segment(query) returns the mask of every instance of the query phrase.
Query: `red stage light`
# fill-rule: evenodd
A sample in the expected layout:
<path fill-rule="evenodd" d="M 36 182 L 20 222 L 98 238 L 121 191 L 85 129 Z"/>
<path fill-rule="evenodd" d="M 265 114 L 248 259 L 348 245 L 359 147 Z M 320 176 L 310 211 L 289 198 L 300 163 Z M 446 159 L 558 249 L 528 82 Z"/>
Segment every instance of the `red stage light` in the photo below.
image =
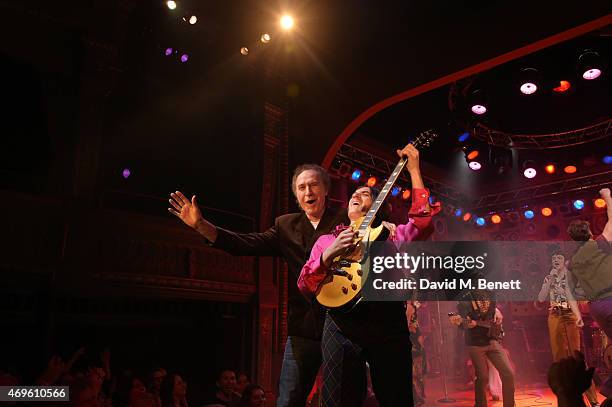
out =
<path fill-rule="evenodd" d="M 369 178 L 368 179 L 366 185 L 369 187 L 374 187 L 377 183 L 377 178 L 373 176 Z"/>
<path fill-rule="evenodd" d="M 495 214 L 496 215 L 492 215 L 491 220 L 493 224 L 497 224 L 501 223 L 501 217 L 499 215 Z"/>
<path fill-rule="evenodd" d="M 468 212 L 463 215 L 463 221 L 467 222 L 468 221 L 470 220 L 471 216 L 472 215 Z"/>
<path fill-rule="evenodd" d="M 407 200 L 408 200 L 411 194 L 411 190 L 407 189 L 403 191 L 402 195 L 402 199 Z"/>
<path fill-rule="evenodd" d="M 604 208 L 606 207 L 606 203 L 604 199 L 600 198 L 599 198 L 594 201 L 595 208 Z"/>
<path fill-rule="evenodd" d="M 552 209 L 548 207 L 543 207 L 545 208 L 542 208 L 541 212 L 543 216 L 547 217 L 552 215 Z"/>
<path fill-rule="evenodd" d="M 479 151 L 477 150 L 473 150 L 467 155 L 467 159 L 469 160 L 473 160 L 478 157 L 479 153 Z"/>
<path fill-rule="evenodd" d="M 561 80 L 559 86 L 554 88 L 553 90 L 556 92 L 561 93 L 567 91 L 571 86 L 570 82 L 569 81 Z"/>
<path fill-rule="evenodd" d="M 545 170 L 548 174 L 553 174 L 556 170 L 555 166 L 552 164 L 548 164 L 550 165 L 546 165 Z"/>
<path fill-rule="evenodd" d="M 571 165 L 564 167 L 564 169 L 565 173 L 569 174 L 573 174 L 576 173 L 577 169 L 575 166 Z"/>

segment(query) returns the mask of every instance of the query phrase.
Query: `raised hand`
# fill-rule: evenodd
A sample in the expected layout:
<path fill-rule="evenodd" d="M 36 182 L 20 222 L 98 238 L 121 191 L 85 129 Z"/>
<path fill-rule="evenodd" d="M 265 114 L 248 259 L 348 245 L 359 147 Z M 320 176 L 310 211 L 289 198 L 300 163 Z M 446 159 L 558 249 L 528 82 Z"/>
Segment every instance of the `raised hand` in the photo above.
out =
<path fill-rule="evenodd" d="M 413 144 L 408 144 L 401 150 L 396 151 L 399 157 L 404 157 L 405 155 L 408 159 L 406 167 L 409 171 L 419 170 L 419 152 Z"/>
<path fill-rule="evenodd" d="M 199 223 L 203 220 L 201 212 L 197 204 L 195 195 L 189 200 L 184 194 L 179 191 L 170 194 L 171 198 L 169 201 L 173 208 L 168 208 L 168 211 L 182 220 L 187 225 L 195 229 L 196 229 Z"/>

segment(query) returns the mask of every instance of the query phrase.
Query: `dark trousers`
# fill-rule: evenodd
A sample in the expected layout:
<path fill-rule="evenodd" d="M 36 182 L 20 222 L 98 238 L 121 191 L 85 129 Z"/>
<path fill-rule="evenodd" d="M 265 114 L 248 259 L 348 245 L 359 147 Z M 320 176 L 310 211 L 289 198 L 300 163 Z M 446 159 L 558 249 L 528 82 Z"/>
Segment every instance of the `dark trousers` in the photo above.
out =
<path fill-rule="evenodd" d="M 385 336 L 381 334 L 381 338 L 376 340 L 370 340 L 359 343 L 349 340 L 341 331 L 331 317 L 327 315 L 323 333 L 323 389 L 322 393 L 323 407 L 355 407 L 361 405 L 366 394 L 366 384 L 365 361 L 369 364 L 373 389 L 380 407 L 413 407 L 412 382 L 412 347 L 408 331 L 403 334 Z"/>
<path fill-rule="evenodd" d="M 314 384 L 318 370 L 321 364 L 321 342 L 314 340 L 290 335 L 287 339 L 280 376 L 279 389 L 276 407 L 304 407 L 308 396 Z"/>
<path fill-rule="evenodd" d="M 486 392 L 486 388 L 488 381 L 488 373 L 487 358 L 491 363 L 498 371 L 502 381 L 502 394 L 504 407 L 512 407 L 515 405 L 514 396 L 515 389 L 514 382 L 514 375 L 507 354 L 497 340 L 490 340 L 489 345 L 483 346 L 468 346 L 468 351 L 474 367 L 476 375 L 475 388 L 475 407 L 487 407 Z"/>

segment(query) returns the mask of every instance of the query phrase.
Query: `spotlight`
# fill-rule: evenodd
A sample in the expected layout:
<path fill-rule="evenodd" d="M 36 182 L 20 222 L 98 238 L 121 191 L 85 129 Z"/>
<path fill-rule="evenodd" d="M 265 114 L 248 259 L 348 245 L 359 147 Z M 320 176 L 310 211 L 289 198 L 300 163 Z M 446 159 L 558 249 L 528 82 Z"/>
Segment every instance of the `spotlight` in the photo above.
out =
<path fill-rule="evenodd" d="M 559 86 L 554 88 L 553 89 L 554 92 L 561 93 L 565 92 L 570 89 L 571 85 L 569 81 L 562 80 L 559 82 Z"/>
<path fill-rule="evenodd" d="M 487 111 L 488 102 L 485 93 L 480 89 L 476 89 L 468 98 L 468 105 L 471 106 L 471 110 L 474 114 L 479 115 L 485 114 Z"/>
<path fill-rule="evenodd" d="M 537 174 L 537 172 L 535 168 L 535 162 L 531 160 L 528 160 L 523 163 L 523 168 L 524 172 L 523 173 L 526 178 L 530 179 L 534 178 Z"/>
<path fill-rule="evenodd" d="M 464 222 L 466 222 L 470 220 L 471 218 L 471 214 L 468 212 L 466 212 L 463 216 L 463 218 L 462 218 Z"/>
<path fill-rule="evenodd" d="M 130 169 L 126 168 L 124 170 L 123 168 L 122 174 L 125 180 L 126 179 L 131 175 L 131 173 Z M 605 203 L 604 204 L 605 206 Z"/>
<path fill-rule="evenodd" d="M 366 185 L 369 187 L 373 187 L 377 184 L 377 180 L 378 181 L 376 177 L 373 176 L 367 179 Z"/>
<path fill-rule="evenodd" d="M 261 35 L 260 41 L 265 44 L 269 43 L 271 39 L 271 36 L 267 33 L 265 33 Z"/>
<path fill-rule="evenodd" d="M 577 172 L 577 170 L 576 166 L 571 165 L 564 167 L 564 172 L 568 174 L 573 174 Z"/>
<path fill-rule="evenodd" d="M 470 136 L 470 133 L 468 132 L 464 132 L 458 137 L 458 141 L 461 143 L 465 142 Z"/>
<path fill-rule="evenodd" d="M 409 189 L 405 189 L 402 194 L 402 199 L 407 200 L 409 199 L 411 194 L 411 190 Z"/>
<path fill-rule="evenodd" d="M 611 163 L 612 165 L 612 156 L 608 155 L 606 156 L 604 156 L 602 160 L 604 164 L 610 165 Z"/>
<path fill-rule="evenodd" d="M 173 48 L 169 48 L 171 47 L 167 48 L 166 47 L 164 54 L 165 52 L 165 56 L 169 56 L 172 55 L 173 51 Z"/>
<path fill-rule="evenodd" d="M 495 170 L 497 175 L 501 175 L 505 173 L 511 169 L 513 164 L 513 160 L 512 151 L 508 149 L 492 146 L 490 146 L 489 151 L 489 161 Z"/>
<path fill-rule="evenodd" d="M 466 158 L 469 160 L 473 160 L 479 156 L 479 151 L 477 150 L 472 150 L 467 153 Z"/>
<path fill-rule="evenodd" d="M 282 28 L 286 30 L 290 30 L 294 25 L 294 19 L 289 15 L 283 15 L 280 20 L 280 24 Z"/>
<path fill-rule="evenodd" d="M 484 226 L 485 224 L 486 223 L 484 218 L 480 217 L 479 217 L 477 218 L 476 219 L 476 224 L 479 226 Z"/>
<path fill-rule="evenodd" d="M 526 95 L 530 95 L 536 92 L 538 88 L 538 84 L 539 80 L 538 75 L 538 71 L 533 68 L 525 68 L 521 70 L 519 75 L 520 79 L 520 91 Z"/>
<path fill-rule="evenodd" d="M 524 213 L 524 217 L 527 219 L 533 219 L 535 215 L 533 211 L 531 210 L 526 210 Z"/>
<path fill-rule="evenodd" d="M 556 169 L 555 165 L 551 164 L 549 164 L 545 166 L 545 169 L 546 173 L 551 174 L 555 173 Z"/>
<path fill-rule="evenodd" d="M 189 19 L 189 24 L 194 25 L 197 23 L 197 17 L 194 15 L 192 15 Z"/>
<path fill-rule="evenodd" d="M 455 218 L 456 217 L 460 217 L 462 214 L 462 210 L 461 208 L 457 208 L 454 213 Z"/>
<path fill-rule="evenodd" d="M 575 200 L 573 203 L 574 208 L 578 210 L 580 210 L 584 208 L 584 201 L 580 200 Z"/>
<path fill-rule="evenodd" d="M 247 47 L 242 47 L 240 50 L 241 55 L 245 56 L 248 55 L 249 51 Z"/>
<path fill-rule="evenodd" d="M 548 207 L 543 207 L 545 208 L 542 208 L 541 212 L 543 216 L 548 217 L 552 215 L 552 209 Z"/>
<path fill-rule="evenodd" d="M 491 222 L 494 224 L 498 224 L 501 223 L 501 216 L 497 214 L 493 214 L 491 218 Z"/>
<path fill-rule="evenodd" d="M 189 59 L 189 58 L 188 54 L 182 54 L 180 58 L 180 60 L 182 63 L 186 63 Z"/>
<path fill-rule="evenodd" d="M 352 173 L 351 175 L 351 179 L 356 182 L 360 179 L 362 175 L 362 171 L 360 169 L 355 169 Z"/>
<path fill-rule="evenodd" d="M 601 209 L 606 207 L 606 203 L 604 199 L 600 198 L 596 198 L 598 199 L 595 199 L 594 204 L 595 207 Z"/>
<path fill-rule="evenodd" d="M 173 10 L 177 8 L 177 5 L 175 1 L 171 0 L 170 0 L 166 2 L 167 7 L 171 10 Z"/>
<path fill-rule="evenodd" d="M 472 161 L 468 163 L 469 168 L 475 171 L 477 171 L 481 169 L 482 167 L 482 165 L 477 161 Z"/>
<path fill-rule="evenodd" d="M 401 191 L 401 187 L 397 186 L 394 186 L 392 189 L 391 194 L 394 198 L 395 197 L 399 195 Z"/>
<path fill-rule="evenodd" d="M 600 55 L 596 52 L 592 50 L 586 50 L 578 57 L 578 70 L 582 77 L 586 80 L 593 80 L 598 78 L 602 74 L 601 67 L 601 60 Z"/>

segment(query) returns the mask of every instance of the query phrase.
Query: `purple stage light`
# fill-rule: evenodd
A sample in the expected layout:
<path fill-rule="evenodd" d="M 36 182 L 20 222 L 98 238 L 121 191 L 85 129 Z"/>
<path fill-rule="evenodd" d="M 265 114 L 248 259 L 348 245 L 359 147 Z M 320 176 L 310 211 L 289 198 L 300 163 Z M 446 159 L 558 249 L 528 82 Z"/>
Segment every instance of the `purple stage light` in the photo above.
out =
<path fill-rule="evenodd" d="M 482 114 L 486 113 L 487 110 L 485 106 L 483 105 L 476 104 L 471 107 L 472 112 L 478 115 L 482 115 Z"/>
<path fill-rule="evenodd" d="M 475 161 L 470 161 L 468 165 L 470 169 L 474 170 L 475 171 L 480 170 L 482 166 L 479 162 Z"/>
<path fill-rule="evenodd" d="M 521 85 L 520 89 L 523 94 L 529 95 L 535 93 L 537 90 L 537 86 L 533 83 L 528 82 Z"/>
<path fill-rule="evenodd" d="M 173 49 L 171 48 L 166 48 L 165 52 L 165 56 L 169 56 L 173 53 Z"/>
<path fill-rule="evenodd" d="M 601 74 L 601 70 L 596 68 L 595 68 L 587 70 L 583 74 L 583 78 L 587 80 L 592 80 L 598 78 Z"/>
<path fill-rule="evenodd" d="M 189 58 L 188 54 L 183 54 L 180 59 L 182 63 L 188 62 Z"/>
<path fill-rule="evenodd" d="M 126 168 L 125 168 L 122 173 L 123 176 L 126 180 L 131 174 L 131 173 L 130 169 Z"/>

